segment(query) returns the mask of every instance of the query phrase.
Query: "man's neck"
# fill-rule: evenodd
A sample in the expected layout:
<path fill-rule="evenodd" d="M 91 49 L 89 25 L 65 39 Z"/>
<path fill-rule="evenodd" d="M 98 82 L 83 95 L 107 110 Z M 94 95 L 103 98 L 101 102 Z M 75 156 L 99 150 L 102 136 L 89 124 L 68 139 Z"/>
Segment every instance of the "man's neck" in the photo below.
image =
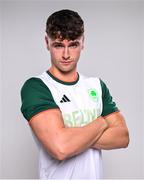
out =
<path fill-rule="evenodd" d="M 78 76 L 78 74 L 76 70 L 69 72 L 62 72 L 56 69 L 53 69 L 52 67 L 49 69 L 48 70 L 53 76 L 62 81 L 67 82 L 73 82 L 77 80 Z"/>

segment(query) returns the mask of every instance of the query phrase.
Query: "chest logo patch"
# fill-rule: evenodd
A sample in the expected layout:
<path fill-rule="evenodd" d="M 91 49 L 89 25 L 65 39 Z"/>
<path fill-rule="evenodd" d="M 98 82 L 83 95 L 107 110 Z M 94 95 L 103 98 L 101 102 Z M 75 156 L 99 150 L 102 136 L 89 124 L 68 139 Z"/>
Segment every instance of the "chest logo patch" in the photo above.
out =
<path fill-rule="evenodd" d="M 94 101 L 97 102 L 99 99 L 99 97 L 98 93 L 96 89 L 89 89 L 88 92 L 89 97 Z"/>

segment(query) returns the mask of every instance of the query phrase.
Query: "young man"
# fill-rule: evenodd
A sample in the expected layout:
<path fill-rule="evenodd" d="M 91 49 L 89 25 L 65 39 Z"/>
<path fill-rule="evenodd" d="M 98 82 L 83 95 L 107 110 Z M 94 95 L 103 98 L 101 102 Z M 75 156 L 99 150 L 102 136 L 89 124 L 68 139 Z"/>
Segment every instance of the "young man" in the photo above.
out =
<path fill-rule="evenodd" d="M 46 25 L 46 34 L 45 38 L 46 44 L 51 56 L 51 66 L 47 71 L 36 77 L 33 77 L 26 81 L 21 91 L 22 103 L 21 110 L 24 116 L 29 122 L 31 128 L 39 141 L 40 150 L 39 173 L 41 179 L 102 179 L 101 149 L 107 149 L 126 148 L 129 142 L 128 130 L 126 126 L 124 118 L 116 106 L 108 89 L 104 82 L 98 78 L 94 77 L 89 78 L 82 75 L 77 72 L 77 64 L 84 45 L 84 26 L 83 21 L 77 12 L 69 10 L 62 10 L 52 14 L 48 19 Z"/>

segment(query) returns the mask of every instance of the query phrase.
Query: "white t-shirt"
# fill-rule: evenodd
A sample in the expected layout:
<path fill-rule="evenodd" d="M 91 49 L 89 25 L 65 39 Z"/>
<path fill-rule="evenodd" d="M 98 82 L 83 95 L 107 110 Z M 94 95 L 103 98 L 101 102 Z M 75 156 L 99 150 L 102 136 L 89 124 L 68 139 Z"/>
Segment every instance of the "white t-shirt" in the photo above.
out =
<path fill-rule="evenodd" d="M 65 126 L 72 127 L 81 127 L 89 123 L 98 117 L 103 116 L 109 114 L 118 110 L 115 103 L 113 102 L 109 91 L 103 81 L 98 78 L 94 77 L 89 78 L 79 74 L 78 78 L 75 82 L 67 83 L 69 82 L 64 82 L 56 78 L 51 74 L 47 71 L 36 77 L 29 79 L 24 85 L 21 92 L 22 98 L 22 105 L 21 110 L 25 118 L 29 120 L 36 114 L 44 110 L 51 108 L 59 108 L 62 114 Z M 102 179 L 102 165 L 101 152 L 102 151 L 90 148 L 79 154 L 65 160 L 60 161 L 52 157 L 43 147 L 39 141 L 39 173 L 40 179 Z"/>

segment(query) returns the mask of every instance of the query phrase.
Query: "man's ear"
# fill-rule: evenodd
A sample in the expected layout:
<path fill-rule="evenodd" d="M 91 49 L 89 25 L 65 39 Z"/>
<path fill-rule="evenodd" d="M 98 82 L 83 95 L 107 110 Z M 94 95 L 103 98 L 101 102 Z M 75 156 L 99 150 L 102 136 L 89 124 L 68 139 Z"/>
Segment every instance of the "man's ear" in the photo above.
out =
<path fill-rule="evenodd" d="M 45 35 L 45 40 L 48 51 L 49 49 L 49 42 L 48 37 L 49 36 Z"/>

